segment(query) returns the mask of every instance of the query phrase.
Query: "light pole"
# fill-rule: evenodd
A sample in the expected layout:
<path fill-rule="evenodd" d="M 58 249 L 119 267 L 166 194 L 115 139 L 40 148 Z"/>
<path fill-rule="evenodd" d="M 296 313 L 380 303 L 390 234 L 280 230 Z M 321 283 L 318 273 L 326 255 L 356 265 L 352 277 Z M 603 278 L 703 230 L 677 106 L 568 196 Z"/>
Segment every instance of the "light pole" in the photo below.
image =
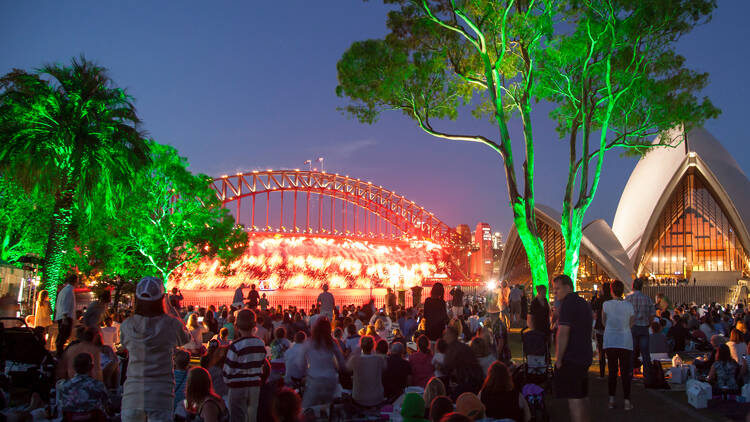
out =
<path fill-rule="evenodd" d="M 325 157 L 318 157 L 317 160 L 320 164 L 320 171 L 323 172 L 324 172 L 323 164 L 324 158 Z"/>

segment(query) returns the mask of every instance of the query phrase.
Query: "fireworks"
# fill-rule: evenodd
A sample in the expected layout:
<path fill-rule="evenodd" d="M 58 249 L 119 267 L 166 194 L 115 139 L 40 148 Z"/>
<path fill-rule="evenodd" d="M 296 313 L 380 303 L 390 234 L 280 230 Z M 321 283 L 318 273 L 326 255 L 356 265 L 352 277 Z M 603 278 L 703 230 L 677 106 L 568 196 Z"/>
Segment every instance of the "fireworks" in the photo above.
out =
<path fill-rule="evenodd" d="M 326 282 L 333 288 L 355 288 L 384 287 L 407 288 L 420 284 L 423 280 L 444 272 L 442 257 L 442 246 L 428 241 L 407 240 L 389 241 L 365 241 L 342 238 L 296 235 L 250 234 L 248 248 L 245 254 L 226 268 L 222 268 L 218 259 L 206 259 L 178 271 L 170 278 L 169 287 L 176 286 L 182 289 L 205 289 L 236 288 L 243 283 L 247 286 L 254 284 L 267 289 L 300 288 L 319 288 Z"/>

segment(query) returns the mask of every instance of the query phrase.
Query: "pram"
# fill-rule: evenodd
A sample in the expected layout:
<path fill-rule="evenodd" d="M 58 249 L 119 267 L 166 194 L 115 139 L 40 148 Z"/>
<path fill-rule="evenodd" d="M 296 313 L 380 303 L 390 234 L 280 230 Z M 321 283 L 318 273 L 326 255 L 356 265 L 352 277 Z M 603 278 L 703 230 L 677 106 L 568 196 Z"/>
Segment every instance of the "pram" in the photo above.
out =
<path fill-rule="evenodd" d="M 533 383 L 542 386 L 548 381 L 552 372 L 548 338 L 543 332 L 535 330 L 526 331 L 525 329 L 521 331 L 524 361 L 522 365 L 524 371 L 525 383 Z"/>
<path fill-rule="evenodd" d="M 521 333 L 524 361 L 518 375 L 520 379 L 515 380 L 518 385 L 523 385 L 521 392 L 528 404 L 532 415 L 532 422 L 546 422 L 550 419 L 546 409 L 544 394 L 551 378 L 552 368 L 548 337 L 542 332 L 534 330 L 527 331 L 523 329 Z"/>
<path fill-rule="evenodd" d="M 46 349 L 44 341 L 38 337 L 32 328 L 28 327 L 23 319 L 10 317 L 0 317 L 0 366 L 9 375 L 12 386 L 29 389 L 40 394 L 43 400 L 48 400 L 50 391 L 54 383 L 54 376 L 55 360 L 51 353 Z"/>

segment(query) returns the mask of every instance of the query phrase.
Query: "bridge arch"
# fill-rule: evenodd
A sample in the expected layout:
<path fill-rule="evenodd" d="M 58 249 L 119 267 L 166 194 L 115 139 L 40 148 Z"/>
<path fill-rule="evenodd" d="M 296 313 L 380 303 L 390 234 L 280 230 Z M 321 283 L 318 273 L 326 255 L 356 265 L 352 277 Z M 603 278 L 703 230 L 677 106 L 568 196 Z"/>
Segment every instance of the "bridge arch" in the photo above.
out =
<path fill-rule="evenodd" d="M 310 193 L 330 198 L 331 202 L 329 215 L 331 232 L 335 232 L 335 200 L 337 199 L 376 215 L 394 226 L 403 233 L 421 240 L 428 240 L 439 243 L 449 243 L 456 232 L 427 210 L 395 192 L 362 180 L 333 173 L 293 169 L 295 170 L 277 170 L 255 171 L 226 175 L 213 180 L 212 187 L 225 208 L 236 204 L 236 219 L 240 222 L 243 198 L 251 198 L 251 227 L 255 230 L 255 198 L 260 195 L 266 195 L 266 220 L 268 225 L 269 206 L 271 193 L 281 195 L 280 222 L 284 222 L 284 192 L 294 192 L 294 231 L 297 231 L 297 193 L 307 194 L 305 231 L 309 231 L 310 205 Z M 318 211 L 319 228 L 323 226 L 322 217 L 322 201 L 318 199 Z M 341 209 L 343 222 L 342 234 L 346 234 L 346 211 Z M 356 232 L 356 211 L 353 222 Z"/>

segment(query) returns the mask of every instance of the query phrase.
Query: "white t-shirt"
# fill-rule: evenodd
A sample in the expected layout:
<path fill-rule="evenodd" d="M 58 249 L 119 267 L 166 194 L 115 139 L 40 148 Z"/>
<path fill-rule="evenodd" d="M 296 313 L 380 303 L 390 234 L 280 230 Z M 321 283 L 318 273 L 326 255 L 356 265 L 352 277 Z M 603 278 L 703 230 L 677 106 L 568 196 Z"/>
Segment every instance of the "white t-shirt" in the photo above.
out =
<path fill-rule="evenodd" d="M 611 348 L 617 348 L 633 350 L 633 342 L 630 324 L 630 319 L 634 314 L 634 308 L 630 302 L 623 300 L 613 300 L 604 301 L 603 308 L 603 313 L 606 317 L 603 345 L 604 349 Z"/>

